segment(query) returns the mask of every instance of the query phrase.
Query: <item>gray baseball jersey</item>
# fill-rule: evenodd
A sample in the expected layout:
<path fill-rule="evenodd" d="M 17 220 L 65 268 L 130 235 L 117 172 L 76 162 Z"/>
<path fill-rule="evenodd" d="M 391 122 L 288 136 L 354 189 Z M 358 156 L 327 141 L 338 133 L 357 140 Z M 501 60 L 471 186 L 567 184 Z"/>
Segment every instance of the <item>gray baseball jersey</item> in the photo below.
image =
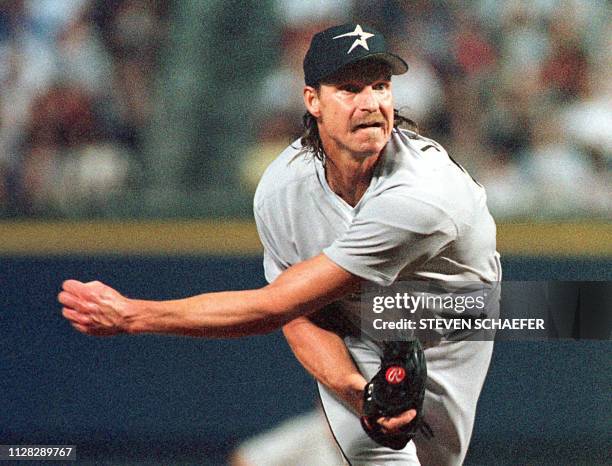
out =
<path fill-rule="evenodd" d="M 480 282 L 492 284 L 502 279 L 499 257 L 495 249 L 495 224 L 487 209 L 485 190 L 435 142 L 405 130 L 394 130 L 373 175 L 370 185 L 356 206 L 352 207 L 333 192 L 326 182 L 324 163 L 302 150 L 298 141 L 287 148 L 266 170 L 255 193 L 254 210 L 258 230 L 264 249 L 264 266 L 266 278 L 270 283 L 287 267 L 322 253 L 346 270 L 371 282 L 386 286 L 398 281 L 423 280 L 445 282 Z M 429 382 L 445 385 L 445 394 L 440 405 L 440 393 L 434 401 L 428 385 L 425 406 L 439 411 L 437 426 L 441 434 L 428 446 L 419 447 L 419 457 L 432 457 L 440 464 L 456 464 L 463 459 L 471 433 L 476 403 L 488 366 L 492 349 L 492 342 L 449 342 L 427 350 Z M 363 433 L 356 417 L 342 406 L 324 387 L 320 386 L 324 408 L 337 440 L 351 464 L 385 464 L 400 461 L 404 464 L 418 464 L 412 442 L 404 450 L 397 452 L 378 446 Z M 350 336 L 344 340 L 367 380 L 376 372 L 381 358 L 377 346 Z M 336 308 L 358 325 L 360 300 L 348 295 Z M 465 355 L 466 362 L 455 365 L 441 363 L 439 371 L 430 359 L 442 361 L 449 350 L 456 356 Z M 467 378 L 474 383 L 454 390 L 453 382 Z"/>
<path fill-rule="evenodd" d="M 270 166 L 263 175 L 255 195 L 254 208 L 259 235 L 264 246 L 264 265 L 266 278 L 270 283 L 287 267 L 323 252 L 342 268 L 378 285 L 390 285 L 396 281 L 424 280 L 446 282 L 477 282 L 494 283 L 500 279 L 499 259 L 495 247 L 495 224 L 487 209 L 485 191 L 434 142 L 405 131 L 394 131 L 374 174 L 369 187 L 358 204 L 353 208 L 332 191 L 326 181 L 323 164 L 300 150 L 299 141 L 288 147 Z M 353 296 L 343 300 L 345 310 L 359 313 Z"/>

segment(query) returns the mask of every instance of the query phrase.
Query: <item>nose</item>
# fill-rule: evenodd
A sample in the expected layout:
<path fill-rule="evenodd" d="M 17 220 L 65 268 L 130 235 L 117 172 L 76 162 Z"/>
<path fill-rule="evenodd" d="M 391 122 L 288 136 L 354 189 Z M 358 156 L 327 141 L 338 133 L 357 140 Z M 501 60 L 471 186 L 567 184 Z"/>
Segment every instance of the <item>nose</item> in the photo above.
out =
<path fill-rule="evenodd" d="M 357 96 L 357 104 L 359 109 L 364 111 L 373 112 L 378 109 L 378 101 L 372 86 L 365 86 Z"/>

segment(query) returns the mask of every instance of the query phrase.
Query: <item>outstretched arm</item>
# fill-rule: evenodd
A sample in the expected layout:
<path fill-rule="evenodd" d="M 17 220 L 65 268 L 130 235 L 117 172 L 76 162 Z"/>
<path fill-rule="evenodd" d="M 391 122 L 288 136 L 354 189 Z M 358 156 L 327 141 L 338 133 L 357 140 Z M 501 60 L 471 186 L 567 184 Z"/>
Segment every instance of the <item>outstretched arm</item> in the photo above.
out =
<path fill-rule="evenodd" d="M 159 333 L 221 338 L 267 333 L 281 327 L 294 318 L 313 312 L 322 307 L 357 289 L 360 279 L 341 268 L 321 253 L 313 258 L 292 266 L 284 272 L 271 284 L 259 289 L 240 291 L 231 291 L 203 294 L 183 299 L 167 301 L 152 301 L 129 299 L 111 288 L 99 282 L 84 283 L 74 280 L 64 282 L 63 289 L 57 297 L 63 306 L 62 313 L 78 331 L 93 335 L 110 335 L 120 333 Z"/>

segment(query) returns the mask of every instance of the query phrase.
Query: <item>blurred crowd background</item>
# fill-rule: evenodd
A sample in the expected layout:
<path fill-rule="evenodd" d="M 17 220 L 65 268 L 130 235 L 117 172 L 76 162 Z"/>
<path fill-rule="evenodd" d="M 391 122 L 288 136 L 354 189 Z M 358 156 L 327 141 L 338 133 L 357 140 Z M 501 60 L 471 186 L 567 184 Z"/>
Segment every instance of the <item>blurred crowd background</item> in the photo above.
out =
<path fill-rule="evenodd" d="M 313 33 L 330 25 L 350 21 L 368 24 L 385 33 L 394 50 L 409 62 L 410 72 L 393 80 L 396 107 L 418 123 L 422 134 L 437 140 L 487 188 L 490 209 L 498 220 L 610 218 L 612 150 L 612 26 L 608 0 L 476 0 L 470 1 L 256 0 L 5 0 L 0 2 L 0 218 L 85 218 L 250 216 L 253 190 L 265 166 L 301 133 L 303 71 L 301 62 Z"/>

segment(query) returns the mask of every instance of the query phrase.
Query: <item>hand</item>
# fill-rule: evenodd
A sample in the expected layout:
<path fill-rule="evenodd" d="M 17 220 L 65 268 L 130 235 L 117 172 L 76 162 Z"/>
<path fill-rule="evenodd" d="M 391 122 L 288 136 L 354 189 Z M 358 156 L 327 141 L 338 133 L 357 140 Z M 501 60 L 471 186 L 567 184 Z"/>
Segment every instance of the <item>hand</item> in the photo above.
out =
<path fill-rule="evenodd" d="M 418 412 L 414 409 L 410 409 L 396 416 L 392 417 L 380 417 L 377 422 L 382 428 L 383 433 L 388 434 L 396 433 L 400 431 L 402 427 L 409 424 L 416 416 Z"/>
<path fill-rule="evenodd" d="M 349 405 L 359 416 L 363 416 L 363 409 L 364 389 L 367 383 L 361 374 L 357 373 L 351 375 L 346 384 L 347 388 L 343 392 L 343 398 Z M 400 432 L 401 428 L 408 424 L 416 417 L 417 413 L 416 409 L 411 409 L 393 417 L 381 417 L 375 420 L 382 428 L 384 434 L 390 434 Z"/>
<path fill-rule="evenodd" d="M 68 319 L 73 327 L 84 334 L 100 336 L 113 335 L 128 331 L 128 316 L 129 300 L 112 288 L 98 281 L 84 283 L 74 280 L 66 280 L 62 286 L 63 290 L 58 295 L 58 301 L 63 305 L 62 312 L 63 316 Z"/>

